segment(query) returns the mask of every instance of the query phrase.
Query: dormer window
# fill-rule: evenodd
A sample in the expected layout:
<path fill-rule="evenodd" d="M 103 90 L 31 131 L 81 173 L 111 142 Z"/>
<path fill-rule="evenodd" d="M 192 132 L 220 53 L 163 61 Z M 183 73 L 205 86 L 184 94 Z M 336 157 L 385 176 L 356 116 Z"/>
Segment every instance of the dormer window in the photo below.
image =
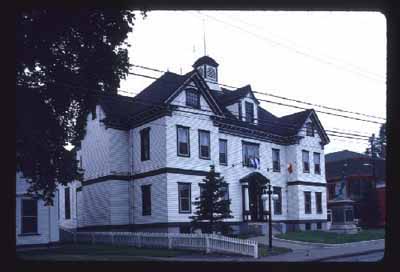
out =
<path fill-rule="evenodd" d="M 246 113 L 245 118 L 246 122 L 248 122 L 253 123 L 254 121 L 254 108 L 253 103 L 247 102 L 246 100 L 245 105 L 245 115 Z"/>
<path fill-rule="evenodd" d="M 196 108 L 200 108 L 200 97 L 198 91 L 194 89 L 187 89 L 186 92 L 186 106 Z"/>
<path fill-rule="evenodd" d="M 306 122 L 306 135 L 309 136 L 314 137 L 314 129 L 313 124 L 312 122 L 308 122 L 307 124 Z"/>

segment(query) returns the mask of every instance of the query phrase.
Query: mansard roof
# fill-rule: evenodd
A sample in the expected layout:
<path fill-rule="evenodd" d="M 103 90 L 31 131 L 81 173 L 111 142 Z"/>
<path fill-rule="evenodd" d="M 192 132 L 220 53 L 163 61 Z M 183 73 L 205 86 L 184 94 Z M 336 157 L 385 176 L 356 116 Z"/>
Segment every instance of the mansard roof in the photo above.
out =
<path fill-rule="evenodd" d="M 213 120 L 222 125 L 229 125 L 232 127 L 239 127 L 249 130 L 254 130 L 276 136 L 281 139 L 296 136 L 306 120 L 309 116 L 317 125 L 317 129 L 325 145 L 329 140 L 320 123 L 314 111 L 311 109 L 278 118 L 274 115 L 260 106 L 257 107 L 258 111 L 258 124 L 253 124 L 237 119 L 226 107 L 230 103 L 245 96 L 249 93 L 253 94 L 250 85 L 245 86 L 232 91 L 222 88 L 222 91 L 210 90 L 200 75 L 198 76 L 197 70 L 193 70 L 185 75 L 179 75 L 168 71 L 133 98 L 119 95 L 99 95 L 99 103 L 102 107 L 106 115 L 105 121 L 114 125 L 118 125 L 122 128 L 127 128 L 136 126 L 139 121 L 158 114 L 171 112 L 173 108 L 169 105 L 168 100 L 175 93 L 192 77 L 196 81 L 203 87 L 210 96 L 206 98 L 215 104 L 218 112 L 223 113 L 213 117 Z"/>

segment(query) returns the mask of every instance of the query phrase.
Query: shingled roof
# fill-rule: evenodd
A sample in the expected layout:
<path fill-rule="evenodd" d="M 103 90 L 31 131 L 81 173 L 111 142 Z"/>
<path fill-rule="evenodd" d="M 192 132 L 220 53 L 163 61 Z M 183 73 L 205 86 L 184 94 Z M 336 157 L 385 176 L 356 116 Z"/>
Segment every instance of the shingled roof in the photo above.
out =
<path fill-rule="evenodd" d="M 185 75 L 180 75 L 170 72 L 165 73 L 137 95 L 133 98 L 119 95 L 103 95 L 99 96 L 99 102 L 106 114 L 106 120 L 119 123 L 126 127 L 130 126 L 132 122 L 132 117 L 149 110 L 155 109 L 168 108 L 164 101 L 170 96 L 190 77 L 198 71 L 193 70 Z M 268 111 L 258 106 L 258 124 L 253 124 L 239 120 L 225 107 L 235 101 L 246 96 L 249 92 L 252 93 L 250 85 L 234 90 L 230 90 L 222 88 L 222 91 L 208 90 L 212 97 L 221 109 L 224 115 L 223 122 L 239 126 L 246 128 L 260 130 L 271 134 L 283 136 L 291 136 L 296 135 L 298 131 L 302 126 L 312 110 L 307 110 L 278 118 Z"/>
<path fill-rule="evenodd" d="M 325 167 L 326 169 L 326 177 L 328 181 L 340 179 L 343 175 L 347 176 L 368 176 L 372 177 L 372 160 L 369 156 L 355 157 L 350 156 L 346 159 L 337 160 L 333 161 L 326 161 Z M 379 159 L 375 159 L 375 174 L 378 179 L 382 180 L 386 180 L 386 175 L 385 166 L 386 168 L 385 160 Z M 325 158 L 329 155 L 328 154 Z M 347 166 L 344 165 L 347 164 Z"/>
<path fill-rule="evenodd" d="M 340 161 L 348 159 L 359 158 L 368 158 L 370 157 L 364 154 L 351 151 L 347 150 L 343 150 L 341 151 L 330 153 L 325 155 L 325 161 L 328 162 Z"/>

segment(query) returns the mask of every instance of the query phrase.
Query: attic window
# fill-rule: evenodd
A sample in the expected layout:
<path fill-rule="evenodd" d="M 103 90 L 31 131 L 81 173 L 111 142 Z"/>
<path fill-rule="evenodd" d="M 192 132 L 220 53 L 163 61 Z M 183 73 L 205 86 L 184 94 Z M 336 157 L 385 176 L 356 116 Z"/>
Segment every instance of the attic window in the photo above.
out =
<path fill-rule="evenodd" d="M 187 90 L 186 91 L 186 106 L 196 108 L 200 108 L 200 99 L 199 95 L 197 91 L 193 89 L 189 89 Z"/>
<path fill-rule="evenodd" d="M 312 122 L 308 122 L 306 125 L 306 135 L 309 136 L 314 137 L 314 129 L 313 124 Z"/>
<path fill-rule="evenodd" d="M 246 116 L 245 117 L 247 122 L 253 123 L 254 121 L 254 107 L 252 103 L 246 101 L 245 104 L 245 112 Z"/>

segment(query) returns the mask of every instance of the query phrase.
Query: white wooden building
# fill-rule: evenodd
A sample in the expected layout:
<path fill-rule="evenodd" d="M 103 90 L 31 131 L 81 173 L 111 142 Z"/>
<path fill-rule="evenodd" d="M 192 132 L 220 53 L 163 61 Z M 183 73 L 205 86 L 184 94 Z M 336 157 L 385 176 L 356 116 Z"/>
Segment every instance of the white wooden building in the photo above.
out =
<path fill-rule="evenodd" d="M 134 98 L 117 95 L 100 94 L 96 111 L 88 116 L 87 132 L 77 153 L 84 172 L 84 180 L 79 190 L 81 195 L 78 207 L 78 229 L 95 230 L 128 229 L 133 230 L 181 232 L 186 231 L 194 211 L 192 203 L 200 192 L 198 183 L 202 180 L 213 164 L 216 170 L 229 184 L 227 195 L 231 200 L 231 208 L 234 217 L 228 220 L 237 230 L 263 221 L 260 191 L 264 185 L 261 181 L 269 180 L 280 197 L 273 203 L 273 223 L 282 225 L 284 229 L 325 229 L 327 220 L 326 201 L 326 184 L 324 164 L 324 145 L 328 144 L 329 140 L 314 110 L 310 109 L 279 118 L 262 108 L 249 85 L 235 90 L 229 90 L 218 86 L 218 64 L 211 57 L 205 56 L 195 62 L 193 70 L 183 76 L 168 72 L 155 81 Z"/>
<path fill-rule="evenodd" d="M 21 172 L 17 172 L 16 175 L 16 245 L 19 246 L 34 245 L 49 244 L 59 242 L 58 202 L 58 193 L 56 193 L 53 200 L 54 206 L 45 206 L 44 201 L 35 199 L 27 195 L 27 191 L 29 187 L 29 184 L 23 176 Z"/>

